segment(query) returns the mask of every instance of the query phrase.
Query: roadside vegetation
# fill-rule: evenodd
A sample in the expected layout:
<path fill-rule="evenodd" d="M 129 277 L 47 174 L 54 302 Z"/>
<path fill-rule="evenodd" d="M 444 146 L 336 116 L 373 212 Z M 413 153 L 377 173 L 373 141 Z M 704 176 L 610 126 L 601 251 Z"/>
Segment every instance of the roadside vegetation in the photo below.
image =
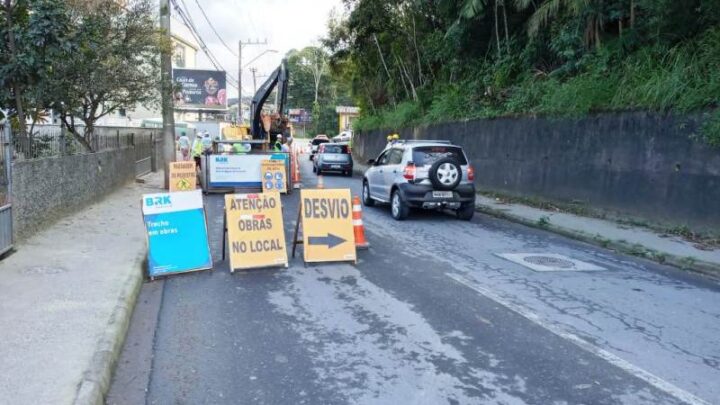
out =
<path fill-rule="evenodd" d="M 72 137 L 88 150 L 93 150 L 94 124 L 102 117 L 120 109 L 133 107 L 137 105 L 154 106 L 159 100 L 160 71 L 158 57 L 161 47 L 171 45 L 161 43 L 156 24 L 156 4 L 150 0 L 133 0 L 126 5 L 122 2 L 94 2 L 79 0 L 6 0 L 0 3 L 0 109 L 6 109 L 16 132 L 18 142 L 42 146 L 43 140 L 34 138 L 33 129 L 36 123 L 48 122 L 49 118 L 47 111 L 52 109 Z M 30 130 L 20 123 L 31 122 Z"/>
<path fill-rule="evenodd" d="M 325 48 L 314 46 L 309 46 L 298 50 L 294 49 L 287 53 L 288 67 L 290 74 L 290 82 L 288 88 L 288 105 L 290 109 L 305 109 L 311 118 L 310 122 L 294 124 L 297 133 L 303 133 L 307 137 L 312 137 L 318 134 L 337 135 L 339 127 L 338 116 L 335 110 L 337 105 L 353 105 L 348 87 L 340 80 L 331 74 L 328 63 L 330 58 Z M 305 131 L 297 131 L 302 128 Z"/>
<path fill-rule="evenodd" d="M 351 83 L 350 91 L 364 113 L 355 124 L 357 130 L 389 129 L 447 121 L 521 115 L 580 116 L 593 112 L 635 110 L 688 112 L 703 111 L 712 114 L 702 129 L 707 142 L 720 146 L 720 113 L 715 112 L 720 98 L 720 4 L 717 0 L 478 0 L 424 2 L 417 0 L 346 0 L 346 13 L 332 19 L 325 45 L 331 52 L 330 65 L 332 74 Z"/>

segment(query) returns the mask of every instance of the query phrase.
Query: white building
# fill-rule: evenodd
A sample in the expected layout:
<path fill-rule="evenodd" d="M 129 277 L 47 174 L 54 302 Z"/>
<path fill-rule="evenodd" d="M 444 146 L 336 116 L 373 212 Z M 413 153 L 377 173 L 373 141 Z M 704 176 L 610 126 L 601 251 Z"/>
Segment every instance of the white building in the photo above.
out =
<path fill-rule="evenodd" d="M 190 31 L 181 21 L 171 16 L 171 36 L 173 45 L 172 68 L 187 68 L 192 69 L 197 67 L 197 54 L 200 48 Z M 120 109 L 98 120 L 97 126 L 141 126 L 144 120 L 156 119 L 161 118 L 161 112 L 160 107 L 149 109 L 141 105 L 128 109 Z M 175 112 L 175 121 L 197 121 L 197 114 Z"/>

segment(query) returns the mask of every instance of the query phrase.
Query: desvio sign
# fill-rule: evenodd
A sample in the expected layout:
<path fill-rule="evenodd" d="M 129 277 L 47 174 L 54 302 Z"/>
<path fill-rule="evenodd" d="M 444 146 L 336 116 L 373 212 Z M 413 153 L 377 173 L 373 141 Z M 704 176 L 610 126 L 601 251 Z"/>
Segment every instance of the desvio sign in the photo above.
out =
<path fill-rule="evenodd" d="M 148 253 L 148 275 L 152 278 L 163 275 L 208 269 L 212 268 L 212 261 L 209 248 L 206 222 L 201 190 L 183 192 L 150 194 L 143 195 L 142 204 L 142 210 L 146 229 L 149 248 Z"/>

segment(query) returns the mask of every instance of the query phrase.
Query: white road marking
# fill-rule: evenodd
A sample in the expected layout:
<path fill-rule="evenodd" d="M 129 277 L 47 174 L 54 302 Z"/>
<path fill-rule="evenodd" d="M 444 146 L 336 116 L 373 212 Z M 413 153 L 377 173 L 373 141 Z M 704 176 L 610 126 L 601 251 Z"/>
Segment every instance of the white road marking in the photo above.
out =
<path fill-rule="evenodd" d="M 445 274 L 451 279 L 473 290 L 483 296 L 509 309 L 537 325 L 566 340 L 586 351 L 604 360 L 679 400 L 691 405 L 710 405 L 710 403 L 639 367 L 575 335 L 543 321 L 535 314 L 515 304 L 508 301 L 489 290 L 473 284 L 463 277 L 452 274 Z"/>

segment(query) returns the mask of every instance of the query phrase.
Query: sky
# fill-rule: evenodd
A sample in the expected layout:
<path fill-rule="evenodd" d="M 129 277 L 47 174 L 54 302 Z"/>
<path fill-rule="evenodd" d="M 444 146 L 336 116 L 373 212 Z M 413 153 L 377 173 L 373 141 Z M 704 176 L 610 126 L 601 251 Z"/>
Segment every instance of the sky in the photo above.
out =
<path fill-rule="evenodd" d="M 319 44 L 319 39 L 326 34 L 328 17 L 333 10 L 341 14 L 344 9 L 341 0 L 176 0 L 180 6 L 185 5 L 199 33 L 212 53 L 231 77 L 237 78 L 238 70 L 237 48 L 239 40 L 258 40 L 263 43 L 266 38 L 268 45 L 249 45 L 243 47 L 243 66 L 266 50 L 277 50 L 277 53 L 265 53 L 243 70 L 243 96 L 253 95 L 252 73 L 249 68 L 256 67 L 258 76 L 269 75 L 279 64 L 283 56 L 292 49 L 300 49 L 306 46 Z M 197 59 L 197 69 L 215 69 L 208 59 L 200 50 Z M 232 51 L 227 48 L 215 34 L 200 10 L 198 4 L 202 7 L 215 30 Z M 229 99 L 237 97 L 237 90 L 228 84 Z M 257 82 L 258 88 L 266 77 L 258 77 Z"/>

